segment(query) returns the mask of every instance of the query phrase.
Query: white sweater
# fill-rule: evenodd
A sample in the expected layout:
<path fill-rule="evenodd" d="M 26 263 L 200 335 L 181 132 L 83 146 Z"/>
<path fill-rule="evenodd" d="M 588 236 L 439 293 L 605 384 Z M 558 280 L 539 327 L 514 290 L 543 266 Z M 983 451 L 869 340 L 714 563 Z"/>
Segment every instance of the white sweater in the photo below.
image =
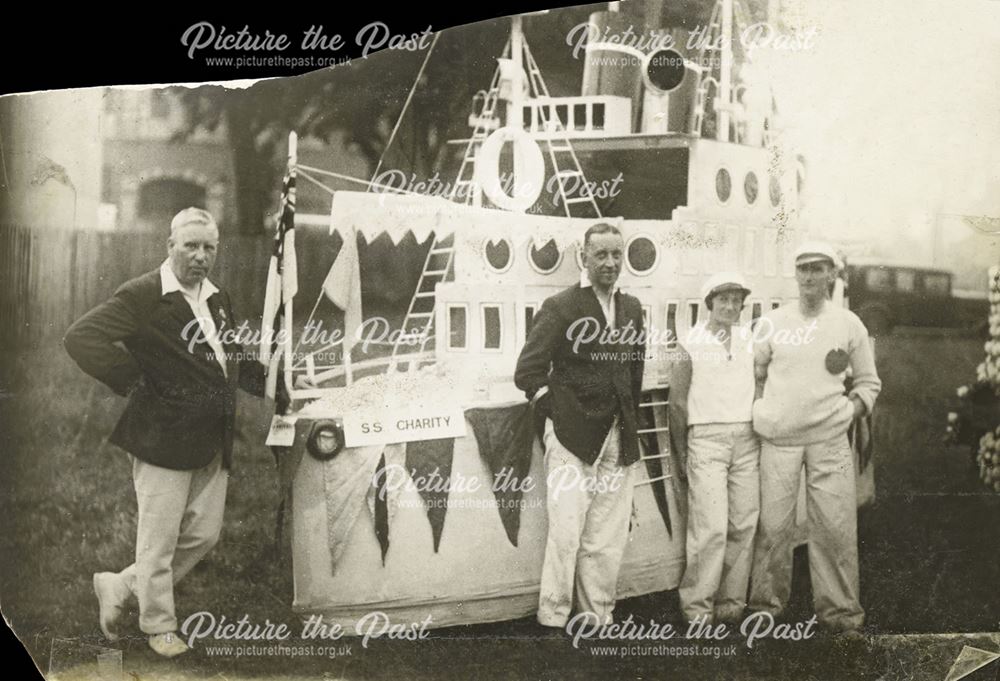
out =
<path fill-rule="evenodd" d="M 733 327 L 729 352 L 708 329 L 705 322 L 701 322 L 689 333 L 683 345 L 691 360 L 691 379 L 687 400 L 689 425 L 716 423 L 738 423 L 751 421 L 751 412 L 755 390 L 754 369 L 754 352 L 749 336 L 749 327 Z"/>
<path fill-rule="evenodd" d="M 761 318 L 755 331 L 755 361 L 759 371 L 767 369 L 763 397 L 753 404 L 753 426 L 761 437 L 777 445 L 803 445 L 825 441 L 846 432 L 853 418 L 853 405 L 845 393 L 844 382 L 847 372 L 831 373 L 825 364 L 830 351 L 841 349 L 847 353 L 853 380 L 851 395 L 856 395 L 870 412 L 881 388 L 867 331 L 860 319 L 851 311 L 828 302 L 817 317 L 804 318 L 795 302 L 770 312 Z"/>

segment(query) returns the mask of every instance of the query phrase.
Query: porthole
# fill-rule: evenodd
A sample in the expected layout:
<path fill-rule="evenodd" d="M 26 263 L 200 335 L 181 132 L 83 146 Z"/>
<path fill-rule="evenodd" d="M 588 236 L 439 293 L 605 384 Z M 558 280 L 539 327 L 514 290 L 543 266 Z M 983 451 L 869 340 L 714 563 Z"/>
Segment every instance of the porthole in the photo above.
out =
<path fill-rule="evenodd" d="M 630 238 L 626 245 L 626 265 L 631 273 L 638 276 L 643 276 L 649 274 L 655 269 L 659 259 L 659 250 L 653 240 L 645 235 L 639 234 Z"/>
<path fill-rule="evenodd" d="M 533 242 L 528 244 L 528 251 L 529 261 L 534 270 L 542 274 L 549 274 L 555 271 L 558 267 L 562 258 L 562 254 L 557 245 L 554 239 L 551 239 L 538 249 Z"/>
<path fill-rule="evenodd" d="M 513 262 L 513 251 L 510 240 L 502 238 L 497 240 L 487 239 L 483 245 L 483 255 L 488 268 L 495 273 L 504 273 L 509 270 Z"/>
<path fill-rule="evenodd" d="M 769 179 L 769 195 L 772 206 L 777 207 L 781 200 L 782 193 L 779 179 L 777 176 L 771 175 Z"/>
<path fill-rule="evenodd" d="M 757 199 L 759 190 L 758 179 L 756 175 L 752 170 L 746 174 L 744 182 L 744 192 L 746 201 L 748 205 L 754 204 Z"/>
<path fill-rule="evenodd" d="M 720 202 L 725 203 L 729 200 L 732 188 L 732 180 L 729 171 L 724 168 L 720 168 L 717 172 L 715 180 L 716 190 L 717 196 Z"/>

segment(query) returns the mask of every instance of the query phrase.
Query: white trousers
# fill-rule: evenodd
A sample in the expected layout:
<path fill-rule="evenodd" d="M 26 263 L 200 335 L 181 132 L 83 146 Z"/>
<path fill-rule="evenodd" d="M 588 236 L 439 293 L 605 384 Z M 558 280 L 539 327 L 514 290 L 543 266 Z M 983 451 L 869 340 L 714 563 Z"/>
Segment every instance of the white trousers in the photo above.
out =
<path fill-rule="evenodd" d="M 852 451 L 845 433 L 826 442 L 800 446 L 778 446 L 762 440 L 760 466 L 761 508 L 752 575 L 750 608 L 779 615 L 787 605 L 791 589 L 793 550 L 792 542 L 801 469 L 805 465 L 807 511 L 809 536 L 808 551 L 814 608 L 820 623 L 835 631 L 857 628 L 863 624 L 864 613 L 859 601 L 859 579 L 856 510 L 856 482 Z"/>
<path fill-rule="evenodd" d="M 222 527 L 229 472 L 221 467 L 221 455 L 210 464 L 200 469 L 185 471 L 172 470 L 149 464 L 132 456 L 133 479 L 138 505 L 138 517 L 135 562 L 119 573 L 123 583 L 138 599 L 140 613 L 140 629 L 147 634 L 158 634 L 177 630 L 173 588 L 217 543 Z"/>
<path fill-rule="evenodd" d="M 688 621 L 703 615 L 709 621 L 729 621 L 742 619 L 746 601 L 753 554 L 753 541 L 759 516 L 759 468 L 760 445 L 750 422 L 740 423 L 692 425 L 688 432 L 688 513 L 686 537 L 686 567 L 679 591 L 682 610 Z"/>
<path fill-rule="evenodd" d="M 586 464 L 561 444 L 555 436 L 551 420 L 546 420 L 544 437 L 547 493 L 548 533 L 542 570 L 537 620 L 545 626 L 565 627 L 572 609 L 575 583 L 578 611 L 594 613 L 600 622 L 611 622 L 619 570 L 628 538 L 636 470 L 641 462 L 625 467 L 619 464 L 620 439 L 616 422 L 612 425 L 598 458 L 593 465 Z"/>

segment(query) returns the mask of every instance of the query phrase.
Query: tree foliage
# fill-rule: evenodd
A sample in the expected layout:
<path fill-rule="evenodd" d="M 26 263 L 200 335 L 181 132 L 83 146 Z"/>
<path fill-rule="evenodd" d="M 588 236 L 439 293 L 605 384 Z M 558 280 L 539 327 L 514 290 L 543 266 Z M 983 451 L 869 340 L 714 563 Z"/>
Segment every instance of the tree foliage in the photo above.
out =
<path fill-rule="evenodd" d="M 242 90 L 210 85 L 181 93 L 187 121 L 176 137 L 183 140 L 201 129 L 214 130 L 224 124 L 231 144 L 237 196 L 237 220 L 240 232 L 257 233 L 263 229 L 263 218 L 280 180 L 284 142 L 290 130 L 324 139 L 337 132 L 368 161 L 370 168 L 397 168 L 425 179 L 442 166 L 450 149 L 459 154 L 462 148 L 445 144 L 450 139 L 467 137 L 471 98 L 477 90 L 487 88 L 510 30 L 510 19 L 499 18 L 441 31 L 418 81 L 427 51 L 385 50 L 345 64 L 294 77 L 264 80 Z M 587 19 L 592 12 L 606 10 L 605 4 L 564 8 L 525 18 L 525 36 L 554 96 L 578 93 L 584 63 L 571 57 L 567 37 L 571 29 Z M 708 22 L 713 4 L 704 0 L 652 0 L 621 3 L 622 10 L 640 32 L 658 25 L 694 27 Z M 754 20 L 762 18 L 766 0 L 750 0 L 749 13 Z M 400 126 L 388 150 L 387 145 L 398 119 Z M 412 99 L 404 112 L 404 105 L 412 89 Z"/>

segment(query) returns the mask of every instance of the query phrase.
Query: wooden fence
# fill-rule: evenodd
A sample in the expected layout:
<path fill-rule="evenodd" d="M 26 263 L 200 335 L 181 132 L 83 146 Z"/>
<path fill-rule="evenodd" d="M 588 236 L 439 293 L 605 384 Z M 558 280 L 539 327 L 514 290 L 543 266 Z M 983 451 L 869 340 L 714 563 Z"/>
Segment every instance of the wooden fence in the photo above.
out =
<path fill-rule="evenodd" d="M 0 344 L 4 351 L 39 346 L 61 337 L 72 322 L 94 306 L 106 299 L 124 282 L 159 266 L 166 257 L 166 236 L 158 233 L 100 232 L 77 230 L 35 230 L 7 224 L 0 226 Z M 237 314 L 249 320 L 252 325 L 259 325 L 269 260 L 273 244 L 270 236 L 223 236 L 212 278 L 229 291 Z M 301 304 L 311 306 L 340 245 L 340 240 L 319 229 L 296 229 Z"/>

